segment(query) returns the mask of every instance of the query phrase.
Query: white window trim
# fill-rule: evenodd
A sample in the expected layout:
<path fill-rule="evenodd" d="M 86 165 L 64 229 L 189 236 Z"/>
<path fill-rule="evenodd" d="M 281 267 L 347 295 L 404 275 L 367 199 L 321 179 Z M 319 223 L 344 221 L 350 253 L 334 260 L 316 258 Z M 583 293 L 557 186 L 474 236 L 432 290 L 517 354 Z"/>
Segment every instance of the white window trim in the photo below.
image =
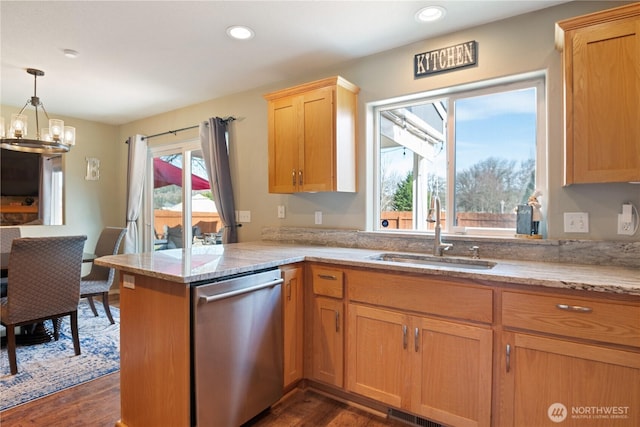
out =
<path fill-rule="evenodd" d="M 452 100 L 476 95 L 495 93 L 496 89 L 505 90 L 515 90 L 519 88 L 535 86 L 537 94 L 536 157 L 536 188 L 542 191 L 542 216 L 546 219 L 546 210 L 549 191 L 548 186 L 547 154 L 548 150 L 547 105 L 547 73 L 543 70 L 471 83 L 373 102 L 367 104 L 367 153 L 371 154 L 367 159 L 368 181 L 373 185 L 367 185 L 367 203 L 366 230 L 372 232 L 406 234 L 433 234 L 433 231 L 409 230 L 380 230 L 380 150 L 380 133 L 379 110 L 415 103 L 419 100 L 436 99 L 446 97 Z M 506 229 L 471 227 L 466 227 L 463 235 L 476 236 L 507 237 L 515 235 L 515 229 Z M 447 144 L 447 158 L 450 163 L 447 178 L 448 182 L 455 182 L 454 148 L 453 144 Z M 447 185 L 446 212 L 453 212 L 454 186 Z M 448 131 L 450 138 L 455 139 L 455 112 L 452 107 L 449 112 Z M 461 233 L 454 233 L 449 224 L 443 233 L 452 235 Z M 540 233 L 546 233 L 546 220 Z"/>

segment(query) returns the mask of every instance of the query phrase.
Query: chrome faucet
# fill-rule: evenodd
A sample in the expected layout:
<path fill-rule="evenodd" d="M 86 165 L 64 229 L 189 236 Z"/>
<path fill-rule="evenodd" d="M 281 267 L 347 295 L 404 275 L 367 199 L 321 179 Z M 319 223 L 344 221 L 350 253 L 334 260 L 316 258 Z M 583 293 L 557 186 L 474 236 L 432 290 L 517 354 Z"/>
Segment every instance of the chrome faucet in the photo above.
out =
<path fill-rule="evenodd" d="M 436 205 L 433 209 L 435 211 L 435 220 L 433 219 L 432 210 L 430 208 L 427 220 L 429 222 L 435 222 L 435 228 L 434 245 L 433 256 L 443 256 L 444 251 L 448 250 L 454 245 L 449 243 L 443 243 L 441 239 L 441 204 L 440 200 L 438 196 L 433 196 L 432 202 Z"/>

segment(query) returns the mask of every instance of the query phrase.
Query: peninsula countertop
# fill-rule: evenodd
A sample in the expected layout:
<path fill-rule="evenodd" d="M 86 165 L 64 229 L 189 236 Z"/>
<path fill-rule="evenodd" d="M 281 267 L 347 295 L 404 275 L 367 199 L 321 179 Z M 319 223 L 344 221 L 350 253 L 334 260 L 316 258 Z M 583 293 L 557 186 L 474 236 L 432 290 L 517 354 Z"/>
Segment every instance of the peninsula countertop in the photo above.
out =
<path fill-rule="evenodd" d="M 261 241 L 223 245 L 197 246 L 190 250 L 178 249 L 132 254 L 115 255 L 98 258 L 94 262 L 99 265 L 115 268 L 126 273 L 133 273 L 179 283 L 195 283 L 305 261 L 330 263 L 340 265 L 390 271 L 437 275 L 469 279 L 480 282 L 498 282 L 565 289 L 572 289 L 640 296 L 640 269 L 620 267 L 506 260 L 495 259 L 495 267 L 485 270 L 473 270 L 442 266 L 432 266 L 406 263 L 402 264 L 371 259 L 375 255 L 388 251 L 379 250 L 291 244 Z"/>

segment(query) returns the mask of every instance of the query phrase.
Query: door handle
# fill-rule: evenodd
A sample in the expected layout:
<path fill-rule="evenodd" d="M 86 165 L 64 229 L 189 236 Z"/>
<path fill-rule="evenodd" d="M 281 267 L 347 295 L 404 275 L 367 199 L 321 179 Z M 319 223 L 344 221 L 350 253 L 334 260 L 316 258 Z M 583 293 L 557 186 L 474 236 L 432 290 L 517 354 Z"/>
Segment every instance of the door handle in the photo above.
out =
<path fill-rule="evenodd" d="M 259 290 L 264 288 L 273 287 L 280 284 L 285 281 L 282 279 L 277 279 L 272 281 L 250 287 L 244 288 L 238 290 L 220 294 L 216 295 L 208 296 L 203 295 L 199 297 L 200 302 L 208 303 L 224 299 L 243 294 Z"/>

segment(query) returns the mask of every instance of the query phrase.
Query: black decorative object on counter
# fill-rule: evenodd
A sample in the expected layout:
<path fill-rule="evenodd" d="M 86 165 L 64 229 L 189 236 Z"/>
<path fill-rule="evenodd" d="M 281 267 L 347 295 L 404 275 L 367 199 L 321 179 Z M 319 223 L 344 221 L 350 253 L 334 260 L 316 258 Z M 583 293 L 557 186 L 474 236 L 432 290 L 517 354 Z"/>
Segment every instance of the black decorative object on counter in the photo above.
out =
<path fill-rule="evenodd" d="M 533 210 L 532 206 L 528 205 L 517 205 L 516 233 L 519 235 L 528 235 L 532 234 L 533 226 L 533 222 L 532 218 L 533 214 Z"/>

